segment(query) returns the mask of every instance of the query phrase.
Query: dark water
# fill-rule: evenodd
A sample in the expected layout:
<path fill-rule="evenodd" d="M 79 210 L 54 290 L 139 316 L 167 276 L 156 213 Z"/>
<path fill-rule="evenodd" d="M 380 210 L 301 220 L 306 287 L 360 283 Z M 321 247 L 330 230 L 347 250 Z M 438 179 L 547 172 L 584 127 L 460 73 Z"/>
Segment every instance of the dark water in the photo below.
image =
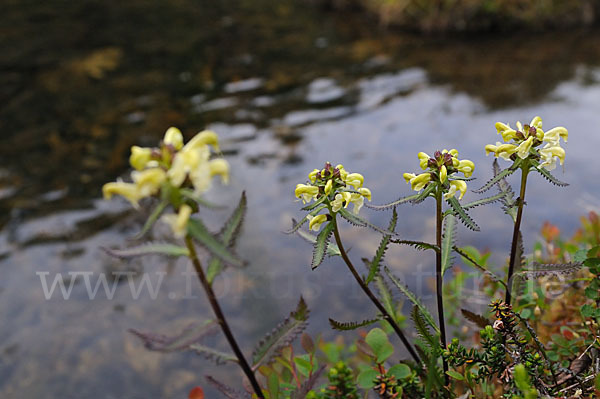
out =
<path fill-rule="evenodd" d="M 0 25 L 0 249 L 0 398 L 183 398 L 194 385 L 204 385 L 203 375 L 211 374 L 240 387 L 235 367 L 216 367 L 194 354 L 152 354 L 126 332 L 128 328 L 170 333 L 195 320 L 212 317 L 208 305 L 185 263 L 155 258 L 123 264 L 107 257 L 99 247 L 125 245 L 144 219 L 119 200 L 105 202 L 100 199 L 100 185 L 125 173 L 130 145 L 154 145 L 170 125 L 179 126 L 188 137 L 207 126 L 221 134 L 223 150 L 232 167 L 232 184 L 215 188 L 208 197 L 233 207 L 244 188 L 249 197 L 249 215 L 238 253 L 251 263 L 243 272 L 231 271 L 216 283 L 225 310 L 247 353 L 258 339 L 292 309 L 303 294 L 312 310 L 311 332 L 328 331 L 327 316 L 347 321 L 370 315 L 374 310 L 355 288 L 339 260 L 331 259 L 316 271 L 310 272 L 310 246 L 298 238 L 280 234 L 299 213 L 292 188 L 327 160 L 363 174 L 377 204 L 410 193 L 400 174 L 418 169 L 416 152 L 457 147 L 462 157 L 474 160 L 479 181 L 489 178 L 491 160 L 484 155 L 483 146 L 498 139 L 492 124 L 543 116 L 545 128 L 564 124 L 570 131 L 566 165 L 554 174 L 572 185 L 560 190 L 535 177 L 528 187 L 524 232 L 526 248 L 530 249 L 544 220 L 551 220 L 567 234 L 574 232 L 579 215 L 600 207 L 597 152 L 600 144 L 600 31 L 584 31 L 503 37 L 425 38 L 386 32 L 361 15 L 334 13 L 291 1 L 128 1 L 33 2 L 12 0 L 4 3 Z M 69 300 L 64 300 L 58 291 L 46 301 L 39 273 L 47 273 L 50 284 L 57 273 L 90 272 L 93 286 L 100 273 L 145 271 L 153 284 L 162 283 L 155 298 L 145 290 L 136 299 L 126 278 L 117 285 L 112 300 L 101 288 L 94 300 L 89 300 L 83 279 L 76 280 Z M 506 254 L 510 238 L 510 222 L 496 206 L 472 212 L 483 229 L 479 234 L 460 229 L 459 243 L 493 250 L 498 265 Z M 404 248 L 394 248 L 386 263 L 425 297 L 433 259 Z M 426 203 L 402 209 L 400 231 L 414 239 L 433 239 L 432 203 Z M 357 262 L 377 245 L 378 235 L 369 231 L 346 228 L 341 232 Z M 228 212 L 221 211 L 205 216 L 215 231 Z M 384 225 L 388 214 L 364 212 L 375 224 Z M 219 334 L 206 342 L 227 349 Z M 468 292 L 470 304 L 478 301 L 477 292 Z M 138 273 L 131 281 L 137 287 L 142 280 Z M 166 234 L 159 226 L 156 237 Z"/>

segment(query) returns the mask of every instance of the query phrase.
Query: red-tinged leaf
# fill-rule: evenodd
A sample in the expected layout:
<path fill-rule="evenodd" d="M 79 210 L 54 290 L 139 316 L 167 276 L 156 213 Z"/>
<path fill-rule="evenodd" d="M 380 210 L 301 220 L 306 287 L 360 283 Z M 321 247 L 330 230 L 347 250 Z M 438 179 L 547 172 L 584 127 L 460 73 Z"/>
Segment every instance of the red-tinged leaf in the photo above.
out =
<path fill-rule="evenodd" d="M 203 389 L 201 387 L 197 386 L 190 391 L 188 398 L 191 399 L 204 399 L 205 397 Z"/>

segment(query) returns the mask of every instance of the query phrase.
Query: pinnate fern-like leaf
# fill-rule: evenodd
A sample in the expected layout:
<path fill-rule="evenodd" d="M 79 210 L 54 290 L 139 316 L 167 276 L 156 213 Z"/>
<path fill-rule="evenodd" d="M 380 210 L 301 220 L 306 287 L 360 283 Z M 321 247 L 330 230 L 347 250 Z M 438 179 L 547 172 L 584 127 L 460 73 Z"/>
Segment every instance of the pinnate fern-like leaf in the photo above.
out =
<path fill-rule="evenodd" d="M 518 274 L 523 276 L 528 279 L 533 279 L 545 276 L 552 275 L 569 275 L 574 273 L 581 269 L 583 264 L 580 262 L 573 262 L 558 264 L 541 264 L 537 262 L 532 262 L 531 265 L 532 269 L 523 270 Z"/>
<path fill-rule="evenodd" d="M 226 397 L 226 398 L 231 399 L 251 399 L 251 395 L 245 392 L 241 392 L 235 389 L 230 387 L 211 376 L 205 376 L 207 382 Z"/>
<path fill-rule="evenodd" d="M 157 205 L 149 216 L 141 230 L 131 239 L 134 240 L 138 240 L 142 238 L 149 232 L 163 212 L 170 202 L 163 200 Z"/>
<path fill-rule="evenodd" d="M 121 249 L 114 249 L 105 247 L 101 247 L 106 253 L 114 257 L 121 258 L 128 258 L 147 255 L 161 255 L 177 257 L 180 256 L 188 256 L 189 252 L 187 248 L 173 244 L 164 242 L 150 242 L 129 248 Z"/>
<path fill-rule="evenodd" d="M 217 325 L 215 321 L 209 321 L 193 323 L 189 325 L 176 335 L 170 336 L 159 334 L 144 332 L 130 328 L 129 332 L 141 339 L 147 349 L 151 351 L 164 352 L 172 352 L 186 350 L 192 345 L 201 340 L 208 335 L 214 332 Z"/>
<path fill-rule="evenodd" d="M 380 273 L 380 266 L 384 256 L 389 244 L 391 236 L 389 235 L 384 235 L 382 238 L 374 256 L 371 262 L 369 262 L 369 273 L 365 282 L 368 285 L 374 279 L 376 275 Z M 398 214 L 395 207 L 387 230 L 394 232 L 397 222 L 398 218 Z"/>
<path fill-rule="evenodd" d="M 309 310 L 303 298 L 301 298 L 295 311 L 291 312 L 289 316 L 262 339 L 257 346 L 253 353 L 252 357 L 253 369 L 258 369 L 261 365 L 270 363 L 279 353 L 283 348 L 287 346 L 305 330 L 309 314 Z"/>
<path fill-rule="evenodd" d="M 386 266 L 385 271 L 388 276 L 392 282 L 414 305 L 418 307 L 420 312 L 423 316 L 429 325 L 433 328 L 436 333 L 439 333 L 439 329 L 429 311 L 421 301 L 417 298 L 415 294 L 410 291 L 406 285 L 405 285 L 396 278 Z"/>
<path fill-rule="evenodd" d="M 519 158 L 509 167 L 505 169 L 500 171 L 496 174 L 487 182 L 480 188 L 472 191 L 480 194 L 487 191 L 497 184 L 503 179 L 515 172 L 523 161 Z"/>
<path fill-rule="evenodd" d="M 190 218 L 187 227 L 189 235 L 195 239 L 195 241 L 210 252 L 210 254 L 218 258 L 226 264 L 238 267 L 243 267 L 245 263 L 232 254 L 232 250 L 211 233 L 209 231 L 200 219 Z"/>
<path fill-rule="evenodd" d="M 333 319 L 329 318 L 329 322 L 332 328 L 336 330 L 343 331 L 354 330 L 366 326 L 370 325 L 378 321 L 380 319 L 370 319 L 364 320 L 360 322 L 340 322 Z"/>
<path fill-rule="evenodd" d="M 485 328 L 486 326 L 491 324 L 489 320 L 483 316 L 466 309 L 461 309 L 461 312 L 464 317 L 476 325 L 481 329 Z"/>
<path fill-rule="evenodd" d="M 417 305 L 414 305 L 411 314 L 416 330 L 419 335 L 423 341 L 429 348 L 432 354 L 439 353 L 439 340 L 433 335 L 429 329 L 428 323 L 425 316 Z"/>
<path fill-rule="evenodd" d="M 317 268 L 322 262 L 325 257 L 330 241 L 330 237 L 333 232 L 335 225 L 333 222 L 329 222 L 318 234 L 313 249 L 313 255 L 312 259 L 311 266 L 313 270 Z"/>
<path fill-rule="evenodd" d="M 189 349 L 202 356 L 206 359 L 213 361 L 216 365 L 220 365 L 229 362 L 237 363 L 238 359 L 232 354 L 219 351 L 213 348 L 202 345 L 197 343 L 189 346 Z"/>
<path fill-rule="evenodd" d="M 371 223 L 359 216 L 351 212 L 344 208 L 341 208 L 338 212 L 342 217 L 351 224 L 355 226 L 362 227 L 368 227 L 384 235 L 388 235 L 395 236 L 395 233 L 381 228 Z"/>
<path fill-rule="evenodd" d="M 480 231 L 480 228 L 466 212 L 462 207 L 459 202 L 455 197 L 451 197 L 446 200 L 457 216 L 465 226 L 474 231 Z"/>
<path fill-rule="evenodd" d="M 568 183 L 560 181 L 555 177 L 547 170 L 536 163 L 534 163 L 534 165 L 533 169 L 539 173 L 548 181 L 554 185 L 561 187 L 565 187 L 569 185 Z"/>
<path fill-rule="evenodd" d="M 499 283 L 506 288 L 506 283 L 499 277 L 481 265 L 467 253 L 460 248 L 454 245 L 453 250 L 461 256 L 471 265 L 475 267 L 494 281 Z"/>
<path fill-rule="evenodd" d="M 296 234 L 306 241 L 314 245 L 317 241 L 317 236 L 305 231 L 301 229 L 296 232 Z M 327 247 L 326 254 L 330 256 L 341 256 L 341 252 L 338 247 L 335 243 L 330 241 Z M 296 223 L 295 219 L 292 219 L 293 224 L 297 224 Z"/>
<path fill-rule="evenodd" d="M 421 194 L 421 193 L 417 194 L 416 194 L 408 196 L 402 197 L 394 201 L 387 204 L 379 205 L 365 204 L 366 207 L 375 210 L 384 210 L 392 208 L 394 208 L 399 205 L 407 203 L 410 203 L 420 198 Z"/>
<path fill-rule="evenodd" d="M 452 255 L 456 240 L 456 217 L 453 215 L 448 215 L 444 220 L 444 226 L 442 238 L 441 253 L 441 263 L 442 277 L 448 269 L 452 267 L 453 261 L 453 257 Z"/>
<path fill-rule="evenodd" d="M 441 249 L 436 245 L 420 241 L 411 240 L 391 239 L 390 242 L 397 244 L 411 246 L 419 250 L 433 250 L 437 252 Z"/>
<path fill-rule="evenodd" d="M 293 224 L 292 228 L 289 230 L 283 232 L 286 234 L 292 234 L 294 233 L 307 222 L 309 221 L 309 216 L 315 216 L 322 211 L 322 210 L 327 208 L 327 206 L 323 204 L 321 204 L 321 205 L 313 209 L 306 215 L 297 223 Z"/>

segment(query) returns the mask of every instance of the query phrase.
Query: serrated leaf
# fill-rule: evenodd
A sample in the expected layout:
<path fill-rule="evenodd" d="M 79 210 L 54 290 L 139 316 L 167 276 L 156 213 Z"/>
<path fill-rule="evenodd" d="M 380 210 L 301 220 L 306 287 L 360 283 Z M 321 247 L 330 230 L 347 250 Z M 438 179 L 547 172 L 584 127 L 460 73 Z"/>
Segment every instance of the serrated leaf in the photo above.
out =
<path fill-rule="evenodd" d="M 333 319 L 329 318 L 329 322 L 331 327 L 336 330 L 342 331 L 346 331 L 353 330 L 372 324 L 380 320 L 378 318 L 374 319 L 370 319 L 364 320 L 360 322 L 339 322 Z"/>
<path fill-rule="evenodd" d="M 195 239 L 195 241 L 205 248 L 214 256 L 218 258 L 226 264 L 238 267 L 245 266 L 244 262 L 239 259 L 232 254 L 230 249 L 209 232 L 205 225 L 198 219 L 194 219 L 190 218 L 187 225 L 188 234 Z"/>
<path fill-rule="evenodd" d="M 461 309 L 461 312 L 464 317 L 482 329 L 491 324 L 489 320 L 486 318 L 469 310 L 465 309 Z"/>
<path fill-rule="evenodd" d="M 463 209 L 468 210 L 476 207 L 485 205 L 490 204 L 501 200 L 504 196 L 503 192 L 495 195 L 478 200 L 474 201 L 468 203 L 463 205 Z"/>
<path fill-rule="evenodd" d="M 406 245 L 411 246 L 419 250 L 429 250 L 427 249 L 433 250 L 436 252 L 440 251 L 438 246 L 436 245 L 420 241 L 411 240 L 391 239 L 390 242 L 397 244 Z"/>
<path fill-rule="evenodd" d="M 322 197 L 318 199 L 318 200 L 303 207 L 302 210 L 308 211 L 312 210 L 316 208 L 324 202 L 327 198 L 327 196 L 322 196 Z"/>
<path fill-rule="evenodd" d="M 338 212 L 343 218 L 351 224 L 360 227 L 368 227 L 384 235 L 390 235 L 394 236 L 395 234 L 394 232 L 388 231 L 380 228 L 372 224 L 366 220 L 355 214 L 349 211 L 342 207 Z"/>
<path fill-rule="evenodd" d="M 232 249 L 235 244 L 235 242 L 241 230 L 247 209 L 247 201 L 245 192 L 242 192 L 239 203 L 223 226 L 219 234 L 218 235 L 224 246 Z M 207 272 L 207 278 L 210 284 L 212 283 L 217 275 L 225 269 L 224 265 L 220 259 L 216 257 L 212 257 L 209 261 Z"/>
<path fill-rule="evenodd" d="M 412 202 L 413 201 L 418 199 L 421 195 L 420 193 L 408 196 L 402 197 L 394 201 L 387 204 L 379 205 L 377 205 L 365 204 L 366 207 L 375 210 L 384 210 L 392 208 L 394 208 L 399 205 Z"/>
<path fill-rule="evenodd" d="M 151 229 L 162 213 L 168 205 L 169 203 L 168 201 L 164 200 L 157 205 L 149 216 L 141 230 L 141 231 L 136 234 L 131 240 L 138 240 L 144 237 Z"/>
<path fill-rule="evenodd" d="M 393 275 L 386 265 L 385 271 L 388 276 L 393 283 L 414 305 L 418 307 L 423 316 L 427 322 L 434 330 L 439 335 L 439 329 L 429 311 L 419 299 L 402 283 Z"/>
<path fill-rule="evenodd" d="M 452 267 L 453 257 L 452 258 L 453 247 L 455 246 L 456 228 L 456 218 L 452 215 L 448 215 L 444 220 L 444 226 L 442 238 L 441 253 L 441 263 L 442 277 L 447 270 Z"/>
<path fill-rule="evenodd" d="M 334 230 L 335 226 L 334 222 L 329 222 L 319 233 L 316 239 L 313 249 L 313 255 L 311 264 L 311 268 L 314 270 L 320 265 L 325 257 L 326 252 L 329 244 L 330 237 Z"/>
<path fill-rule="evenodd" d="M 516 171 L 522 162 L 520 158 L 513 163 L 513 165 L 501 171 L 496 174 L 487 182 L 479 189 L 473 191 L 480 194 L 487 191 L 502 180 Z"/>
<path fill-rule="evenodd" d="M 486 275 L 490 277 L 492 280 L 501 284 L 506 288 L 506 283 L 499 277 L 481 265 L 467 253 L 460 248 L 454 245 L 453 250 L 465 259 L 468 263 L 467 264 L 475 267 Z"/>
<path fill-rule="evenodd" d="M 455 197 L 451 197 L 446 200 L 457 216 L 466 227 L 474 231 L 480 231 L 480 228 L 478 226 L 466 212 L 462 207 L 459 202 Z"/>
<path fill-rule="evenodd" d="M 327 208 L 327 206 L 325 205 L 321 205 L 314 209 L 302 218 L 297 224 L 293 225 L 293 226 L 290 230 L 284 231 L 284 234 L 292 234 L 296 232 L 303 225 L 307 222 L 309 221 L 309 215 L 311 216 L 315 216 L 322 210 Z"/>
<path fill-rule="evenodd" d="M 205 359 L 214 361 L 217 365 L 224 364 L 228 362 L 232 362 L 237 363 L 238 359 L 232 354 L 219 351 L 215 349 L 196 343 L 189 346 L 189 349 L 204 357 Z"/>
<path fill-rule="evenodd" d="M 374 328 L 369 332 L 365 338 L 366 342 L 372 350 L 375 355 L 376 359 L 376 363 L 381 364 L 385 362 L 393 353 L 394 349 L 389 340 L 387 335 L 384 331 L 379 328 Z"/>
<path fill-rule="evenodd" d="M 114 249 L 105 247 L 101 247 L 105 252 L 114 257 L 121 258 L 128 258 L 147 255 L 162 255 L 179 257 L 177 256 L 189 256 L 189 252 L 187 248 L 173 244 L 161 242 L 151 242 L 125 249 Z"/>
<path fill-rule="evenodd" d="M 558 264 L 541 264 L 537 262 L 531 262 L 532 269 L 522 270 L 519 274 L 529 279 L 534 278 L 538 278 L 543 276 L 552 275 L 567 275 L 572 274 L 576 272 L 581 269 L 583 263 L 577 262 L 573 262 Z"/>
<path fill-rule="evenodd" d="M 378 295 L 384 307 L 388 313 L 394 320 L 397 324 L 399 321 L 396 313 L 397 306 L 387 283 L 383 275 L 379 274 L 374 278 L 375 286 L 379 295 Z"/>
<path fill-rule="evenodd" d="M 245 392 L 241 392 L 236 390 L 217 380 L 211 376 L 205 376 L 207 382 L 229 399 L 250 399 L 251 395 Z"/>
<path fill-rule="evenodd" d="M 532 161 L 533 165 L 533 169 L 539 173 L 548 181 L 556 186 L 565 187 L 569 185 L 568 183 L 560 181 L 555 177 L 547 170 L 539 165 L 536 161 Z"/>
<path fill-rule="evenodd" d="M 369 273 L 365 282 L 368 285 L 380 272 L 380 265 L 382 260 L 384 256 L 391 238 L 391 235 L 384 235 L 381 240 L 376 252 L 372 260 L 369 264 Z M 395 207 L 387 230 L 394 232 L 397 223 L 398 215 Z"/>
<path fill-rule="evenodd" d="M 296 233 L 303 239 L 308 242 L 314 245 L 317 241 L 317 236 L 303 230 L 299 229 Z M 336 243 L 330 241 L 327 247 L 326 254 L 330 256 L 341 256 L 341 252 L 338 247 Z M 296 223 L 295 219 L 291 220 L 295 225 Z"/>
<path fill-rule="evenodd" d="M 199 322 L 191 324 L 186 327 L 178 334 L 174 336 L 170 336 L 159 334 L 144 332 L 130 328 L 128 331 L 142 340 L 147 350 L 161 352 L 169 352 L 180 351 L 189 349 L 190 345 L 194 344 L 213 332 L 216 326 L 216 321 L 212 321 Z"/>
<path fill-rule="evenodd" d="M 518 209 L 516 198 L 515 200 L 514 196 L 514 192 L 512 188 L 505 178 L 503 178 L 498 181 L 497 186 L 500 194 L 502 194 L 502 201 L 503 205 L 502 208 L 506 214 L 509 214 L 515 223 Z M 493 166 L 493 175 L 496 176 L 501 172 L 497 159 L 494 159 Z"/>
<path fill-rule="evenodd" d="M 298 336 L 303 332 L 307 325 L 307 321 L 309 313 L 307 306 L 302 297 L 295 311 L 291 312 L 289 316 L 262 339 L 252 354 L 253 369 L 256 369 L 262 365 L 270 363 L 275 356 L 277 356 L 282 349 L 287 346 Z"/>
<path fill-rule="evenodd" d="M 440 344 L 437 336 L 432 335 L 427 324 L 431 324 L 425 319 L 427 318 L 426 313 L 421 312 L 420 307 L 414 304 L 411 314 L 415 327 L 419 335 L 423 341 L 429 348 L 432 354 L 436 356 L 439 351 Z"/>

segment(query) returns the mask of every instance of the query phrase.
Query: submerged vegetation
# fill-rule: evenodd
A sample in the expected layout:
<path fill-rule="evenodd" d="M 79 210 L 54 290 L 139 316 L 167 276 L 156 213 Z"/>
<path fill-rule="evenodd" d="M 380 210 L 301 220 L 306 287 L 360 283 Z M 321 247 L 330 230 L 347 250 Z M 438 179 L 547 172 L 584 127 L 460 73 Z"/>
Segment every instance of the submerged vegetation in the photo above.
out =
<path fill-rule="evenodd" d="M 583 219 L 581 229 L 570 240 L 562 240 L 557 228 L 546 223 L 542 230 L 543 242 L 537 244 L 531 257 L 525 255 L 520 227 L 526 205 L 525 188 L 530 171 L 538 174 L 554 186 L 567 186 L 550 174 L 557 162 L 564 163 L 566 156 L 560 140 L 567 141 L 568 131 L 563 126 L 544 131 L 541 117 L 536 117 L 528 124 L 495 123 L 503 142 L 485 146 L 485 151 L 512 163 L 503 170 L 494 159 L 492 178 L 475 192 L 483 193 L 496 187 L 496 193 L 465 204 L 460 202 L 476 169 L 472 161 L 460 158 L 456 149 L 417 154 L 422 174 L 404 173 L 404 178 L 417 193 L 383 205 L 364 204 L 373 198 L 362 175 L 329 163 L 309 173 L 307 181 L 296 185 L 295 196 L 302 201 L 305 214 L 287 233 L 296 233 L 314 245 L 311 266 L 314 272 L 328 256 L 339 256 L 377 310 L 371 318 L 361 321 L 338 321 L 330 317 L 331 328 L 342 331 L 359 330 L 350 345 L 340 340 L 329 342 L 304 334 L 309 314 L 308 304 L 301 298 L 296 309 L 257 344 L 251 358 L 247 358 L 238 345 L 211 285 L 215 277 L 229 267 L 239 268 L 245 265 L 233 249 L 247 210 L 245 195 L 217 235 L 210 232 L 200 217 L 220 205 L 207 202 L 201 195 L 210 188 L 212 176 L 219 175 L 225 184 L 229 176 L 229 163 L 215 156 L 219 150 L 217 134 L 206 130 L 185 143 L 181 131 L 170 127 L 157 148 L 131 147 L 132 182 L 115 182 L 104 185 L 104 196 L 122 195 L 136 208 L 145 197 L 154 197 L 159 201 L 136 239 L 141 239 L 159 219 L 171 227 L 173 239 L 166 242 L 149 242 L 126 249 L 106 249 L 109 254 L 122 258 L 157 254 L 190 258 L 216 318 L 192 325 L 172 338 L 133 330 L 150 351 L 192 351 L 218 363 L 235 363 L 244 373 L 243 389 L 230 387 L 208 375 L 205 380 L 228 398 L 319 399 L 372 397 L 385 398 L 538 398 L 595 397 L 600 391 L 600 307 L 600 218 L 594 213 Z M 488 262 L 488 256 L 472 246 L 457 247 L 457 220 L 475 232 L 480 228 L 468 212 L 471 208 L 498 203 L 515 227 L 504 278 Z M 423 302 L 384 264 L 386 250 L 393 244 L 435 253 L 435 289 L 438 316 L 437 321 Z M 420 204 L 430 197 L 435 200 L 435 243 L 413 240 L 401 230 L 401 204 Z M 343 242 L 338 225 L 342 220 L 357 228 L 369 228 L 381 234 L 381 240 L 371 259 L 362 258 L 363 274 L 357 270 Z M 482 314 L 466 308 L 465 298 L 460 298 L 460 285 L 479 275 L 480 288 L 489 298 L 489 307 Z M 223 352 L 201 342 L 215 324 L 221 328 L 233 353 Z M 392 210 L 389 226 L 382 228 L 371 223 L 360 212 L 364 205 L 378 211 Z M 456 326 L 457 317 L 479 329 L 470 334 L 468 327 L 448 338 L 446 324 Z M 393 292 L 397 289 L 412 305 L 410 326 Z M 459 270 L 447 277 L 446 272 L 456 266 L 455 254 L 475 272 L 467 274 Z M 521 169 L 521 182 L 518 198 L 506 178 Z M 203 398 L 203 389 L 199 386 L 190 391 L 190 398 Z M 409 358 L 394 356 L 399 349 L 407 353 Z M 207 261 L 201 260 L 197 247 L 202 247 Z M 400 338 L 401 347 L 393 345 L 393 336 Z"/>

